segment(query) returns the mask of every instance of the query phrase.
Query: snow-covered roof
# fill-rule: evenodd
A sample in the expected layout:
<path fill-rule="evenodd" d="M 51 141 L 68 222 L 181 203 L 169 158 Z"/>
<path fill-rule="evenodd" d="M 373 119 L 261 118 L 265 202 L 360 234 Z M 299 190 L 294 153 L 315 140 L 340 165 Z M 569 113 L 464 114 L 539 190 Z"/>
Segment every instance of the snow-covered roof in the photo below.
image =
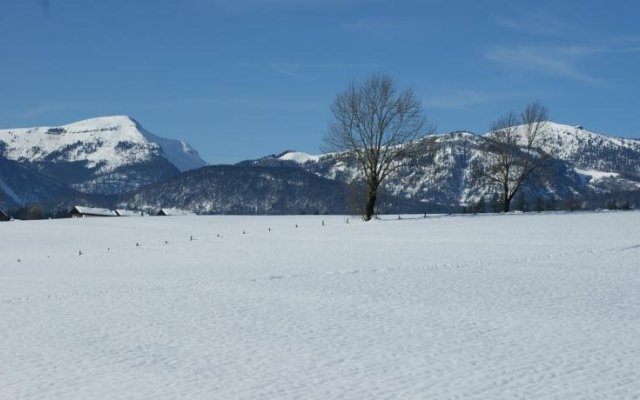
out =
<path fill-rule="evenodd" d="M 194 213 L 190 211 L 180 209 L 176 208 L 163 208 L 156 214 L 158 215 L 175 216 L 194 215 Z"/>
<path fill-rule="evenodd" d="M 141 216 L 142 214 L 142 212 L 141 211 L 122 209 L 116 209 L 115 211 L 116 215 L 121 216 Z"/>
<path fill-rule="evenodd" d="M 80 206 L 75 206 L 72 210 L 73 213 L 74 209 L 77 213 L 85 215 L 104 216 L 116 216 L 115 212 L 111 210 L 103 208 L 96 208 Z"/>

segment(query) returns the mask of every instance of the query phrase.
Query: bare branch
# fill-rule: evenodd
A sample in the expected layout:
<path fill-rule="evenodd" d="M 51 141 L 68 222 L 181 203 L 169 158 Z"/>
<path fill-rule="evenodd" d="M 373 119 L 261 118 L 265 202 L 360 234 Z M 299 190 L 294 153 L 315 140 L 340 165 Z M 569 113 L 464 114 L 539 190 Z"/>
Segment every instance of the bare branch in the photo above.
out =
<path fill-rule="evenodd" d="M 365 219 L 370 219 L 373 214 L 378 189 L 389 175 L 402 164 L 402 161 L 412 157 L 415 152 L 417 139 L 425 134 L 425 122 L 420 101 L 416 97 L 410 88 L 397 94 L 394 80 L 387 75 L 373 75 L 364 81 L 350 83 L 344 92 L 337 95 L 331 110 L 334 117 L 325 136 L 323 150 L 349 153 L 360 162 L 369 191 L 365 213 Z"/>
<path fill-rule="evenodd" d="M 484 137 L 484 149 L 489 159 L 488 164 L 484 171 L 484 178 L 488 185 L 498 187 L 502 194 L 503 211 L 509 211 L 511 201 L 522 186 L 536 171 L 545 167 L 549 158 L 548 154 L 541 149 L 542 142 L 548 119 L 547 109 L 539 103 L 530 103 L 521 114 L 510 113 L 498 119 L 492 124 L 490 133 Z"/>

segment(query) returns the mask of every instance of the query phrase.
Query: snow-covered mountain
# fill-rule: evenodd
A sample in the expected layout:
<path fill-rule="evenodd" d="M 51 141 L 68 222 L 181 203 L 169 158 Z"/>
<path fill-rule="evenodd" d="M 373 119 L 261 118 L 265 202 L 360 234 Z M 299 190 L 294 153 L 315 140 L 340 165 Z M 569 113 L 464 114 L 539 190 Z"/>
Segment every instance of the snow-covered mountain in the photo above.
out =
<path fill-rule="evenodd" d="M 591 202 L 588 206 L 597 206 L 601 198 L 614 198 L 622 193 L 640 191 L 640 141 L 612 137 L 591 132 L 583 128 L 548 122 L 542 140 L 542 149 L 552 155 L 551 168 L 535 182 L 530 182 L 523 191 L 531 205 L 536 198 L 564 201 L 577 198 Z M 481 200 L 488 201 L 493 193 L 480 185 L 474 164 L 486 162 L 486 155 L 482 148 L 482 136 L 467 132 L 454 132 L 447 134 L 430 135 L 420 140 L 421 151 L 414 159 L 406 160 L 405 166 L 389 178 L 385 189 L 389 194 L 453 210 L 472 205 Z M 357 161 L 344 154 L 312 155 L 289 151 L 284 153 L 245 163 L 254 165 L 297 166 L 323 177 L 349 183 L 357 181 L 360 176 Z"/>
<path fill-rule="evenodd" d="M 107 198 L 95 197 L 98 202 L 118 201 L 132 207 L 175 207 L 203 213 L 339 213 L 354 209 L 359 203 L 359 164 L 347 154 L 337 153 L 314 155 L 290 151 L 256 160 L 245 161 L 234 167 L 226 166 L 199 168 L 205 164 L 193 149 L 183 142 L 160 138 L 149 133 L 130 117 L 103 117 L 58 127 L 0 130 L 0 155 L 7 158 L 4 169 L 0 168 L 0 206 L 41 202 L 70 193 L 74 195 L 65 201 L 55 203 L 59 207 L 79 198 L 77 193 L 118 195 Z M 578 127 L 548 122 L 543 136 L 542 149 L 551 155 L 550 168 L 525 185 L 521 192 L 529 204 L 550 203 L 552 208 L 567 206 L 603 207 L 609 200 L 628 201 L 640 208 L 640 141 L 606 136 Z M 388 201 L 381 202 L 382 210 L 388 212 L 458 212 L 464 207 L 477 209 L 479 203 L 489 212 L 496 192 L 482 185 L 478 172 L 487 161 L 482 136 L 461 131 L 423 137 L 419 142 L 420 150 L 417 156 L 409 160 L 389 178 L 382 194 Z"/>
<path fill-rule="evenodd" d="M 145 130 L 138 122 L 127 116 L 111 116 L 89 119 L 60 126 L 0 130 L 0 155 L 30 167 L 44 175 L 63 183 L 81 192 L 109 194 L 126 192 L 142 185 L 159 181 L 182 171 L 198 168 L 207 164 L 199 156 L 197 152 L 185 142 L 158 137 Z"/>
<path fill-rule="evenodd" d="M 146 186 L 121 197 L 118 206 L 125 208 L 156 210 L 165 207 L 173 207 L 190 210 L 202 214 L 330 214 L 358 213 L 359 202 L 354 201 L 354 193 L 351 187 L 341 182 L 320 177 L 299 168 L 289 168 L 243 165 L 219 165 L 206 167 L 180 174 L 162 182 Z M 415 211 L 421 204 L 410 200 L 394 198 L 390 196 L 382 196 L 380 200 L 380 209 L 401 212 Z"/>

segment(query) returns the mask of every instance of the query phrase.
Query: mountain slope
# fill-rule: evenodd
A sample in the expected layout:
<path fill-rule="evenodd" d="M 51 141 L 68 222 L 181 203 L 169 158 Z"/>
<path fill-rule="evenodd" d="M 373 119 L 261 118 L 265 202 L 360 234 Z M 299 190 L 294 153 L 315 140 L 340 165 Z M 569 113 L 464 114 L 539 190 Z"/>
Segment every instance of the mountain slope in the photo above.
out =
<path fill-rule="evenodd" d="M 558 200 L 565 200 L 577 198 L 589 199 L 591 206 L 598 206 L 599 198 L 640 190 L 640 141 L 610 137 L 594 133 L 581 128 L 549 122 L 543 138 L 542 149 L 552 155 L 550 169 L 524 185 L 522 192 L 531 203 L 537 197 Z M 490 199 L 494 192 L 479 185 L 476 164 L 487 163 L 487 154 L 482 151 L 482 137 L 468 132 L 455 132 L 448 134 L 433 135 L 422 138 L 419 143 L 420 149 L 418 156 L 405 162 L 404 166 L 387 180 L 386 190 L 392 195 L 453 209 L 474 204 L 482 198 L 486 201 Z M 251 165 L 295 166 L 327 178 L 348 183 L 356 182 L 361 178 L 357 162 L 346 154 L 335 153 L 317 156 L 294 152 L 285 153 L 243 163 Z"/>
<path fill-rule="evenodd" d="M 180 172 L 206 165 L 193 148 L 183 142 L 158 137 L 145 130 L 139 123 L 127 116 L 112 116 L 85 120 L 61 126 L 0 130 L 0 155 L 29 166 L 43 174 L 66 184 L 77 190 L 88 193 L 121 193 L 168 177 Z"/>
<path fill-rule="evenodd" d="M 165 182 L 141 188 L 125 198 L 123 205 L 128 207 L 145 208 L 175 207 L 192 210 L 199 213 L 238 214 L 323 213 L 333 210 L 345 211 L 346 197 L 342 184 L 320 178 L 299 169 L 285 168 L 222 166 L 210 166 L 178 175 Z"/>
<path fill-rule="evenodd" d="M 358 205 L 353 199 L 354 191 L 346 184 L 323 178 L 299 168 L 292 168 L 253 166 L 210 166 L 191 171 L 185 172 L 166 181 L 141 188 L 130 194 L 123 196 L 119 204 L 123 207 L 142 209 L 158 209 L 164 207 L 173 207 L 187 209 L 203 214 L 321 214 L 352 213 L 358 210 L 351 208 Z M 420 212 L 422 204 L 412 201 L 392 198 L 386 195 L 381 202 L 381 207 L 394 210 Z"/>
<path fill-rule="evenodd" d="M 40 203 L 48 200 L 69 198 L 75 195 L 75 191 L 60 183 L 52 179 L 42 175 L 19 163 L 0 156 L 0 208 L 7 210 L 15 209 L 33 203 Z"/>
<path fill-rule="evenodd" d="M 33 202 L 50 204 L 58 208 L 80 201 L 88 205 L 111 204 L 114 195 L 119 195 L 123 205 L 148 208 L 173 207 L 189 209 L 200 213 L 251 214 L 322 213 L 357 213 L 361 202 L 362 189 L 356 189 L 361 180 L 359 163 L 348 155 L 338 153 L 315 155 L 289 151 L 257 160 L 248 160 L 233 166 L 214 166 L 191 170 L 204 164 L 195 151 L 183 142 L 161 138 L 150 133 L 129 117 L 104 117 L 58 127 L 0 131 L 0 155 L 7 155 L 0 173 L 0 205 L 15 207 Z M 544 201 L 559 205 L 566 203 L 602 208 L 610 200 L 638 202 L 640 190 L 640 141 L 599 135 L 581 128 L 549 122 L 542 143 L 543 150 L 551 155 L 550 169 L 536 176 L 522 188 L 521 193 L 529 204 Z M 425 137 L 419 140 L 419 155 L 409 160 L 388 179 L 380 204 L 380 212 L 454 212 L 466 207 L 493 202 L 496 190 L 484 187 L 478 174 L 490 155 L 483 150 L 483 137 L 469 132 L 453 132 Z"/>

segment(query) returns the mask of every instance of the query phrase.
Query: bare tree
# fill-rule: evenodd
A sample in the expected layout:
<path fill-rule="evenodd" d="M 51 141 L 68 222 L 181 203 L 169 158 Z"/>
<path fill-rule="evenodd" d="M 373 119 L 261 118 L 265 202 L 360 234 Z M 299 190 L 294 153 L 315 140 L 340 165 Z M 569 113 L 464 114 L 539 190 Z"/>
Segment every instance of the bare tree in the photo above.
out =
<path fill-rule="evenodd" d="M 509 212 L 511 202 L 522 186 L 535 172 L 548 165 L 549 155 L 541 149 L 542 142 L 548 119 L 547 109 L 539 103 L 530 103 L 521 114 L 510 113 L 502 117 L 493 123 L 490 133 L 484 137 L 484 149 L 487 153 L 488 162 L 484 167 L 483 173 L 485 180 L 490 186 L 498 189 L 501 194 L 501 205 L 504 212 Z"/>
<path fill-rule="evenodd" d="M 414 155 L 417 147 L 417 138 L 425 134 L 425 121 L 420 102 L 409 88 L 397 94 L 395 82 L 389 75 L 374 75 L 363 81 L 350 83 L 342 93 L 338 94 L 331 108 L 334 117 L 324 138 L 326 151 L 347 152 L 359 162 L 367 190 L 366 199 L 363 215 L 365 220 L 370 220 L 374 213 L 379 189 L 390 175 Z"/>

